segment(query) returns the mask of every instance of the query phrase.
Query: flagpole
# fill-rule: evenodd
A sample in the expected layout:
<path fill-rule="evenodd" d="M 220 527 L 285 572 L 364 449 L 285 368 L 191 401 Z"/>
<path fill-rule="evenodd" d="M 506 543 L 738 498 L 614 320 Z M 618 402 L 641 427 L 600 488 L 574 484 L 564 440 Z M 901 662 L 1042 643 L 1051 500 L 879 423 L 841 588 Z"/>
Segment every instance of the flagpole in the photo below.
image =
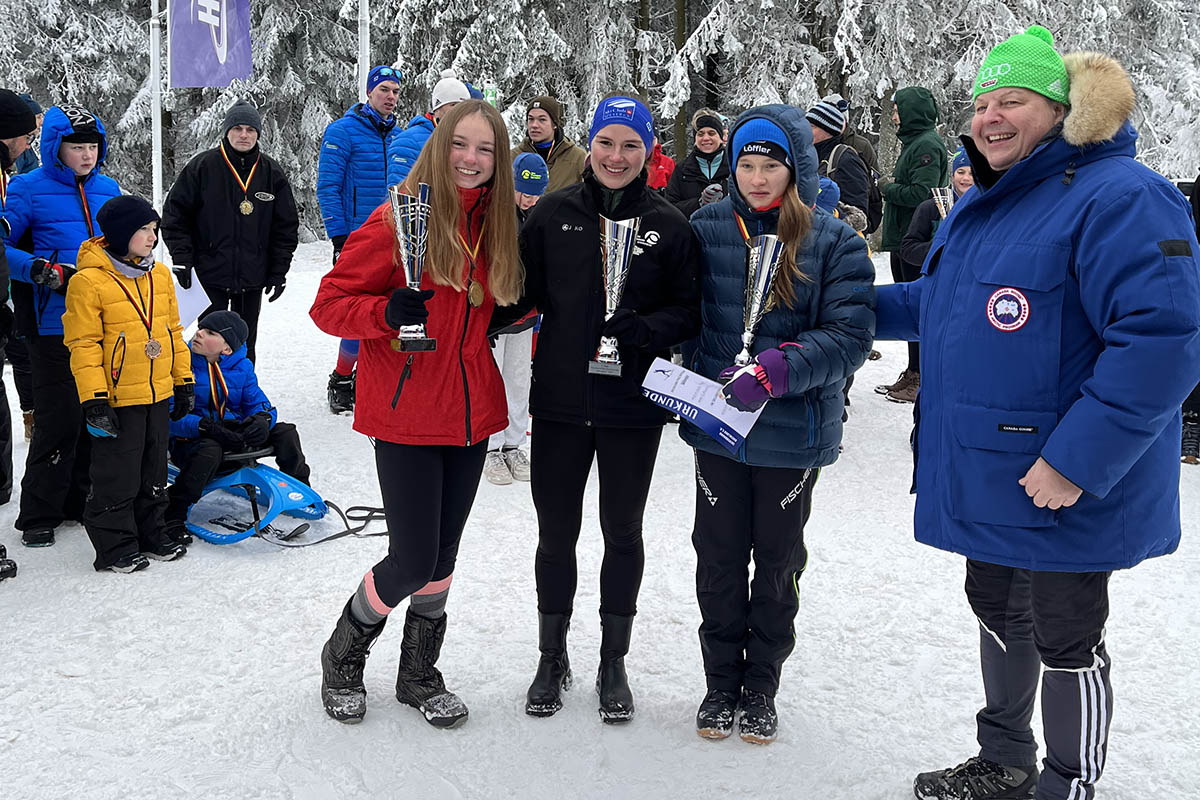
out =
<path fill-rule="evenodd" d="M 365 97 L 367 79 L 370 68 L 370 23 L 369 0 L 358 0 L 358 84 L 360 88 L 360 97 Z"/>
<path fill-rule="evenodd" d="M 163 187 L 162 177 L 163 165 L 162 130 L 162 95 L 160 71 L 160 60 L 161 23 L 159 0 L 151 0 L 150 37 L 150 73 L 151 95 L 152 149 L 152 203 L 155 209 L 161 212 Z"/>

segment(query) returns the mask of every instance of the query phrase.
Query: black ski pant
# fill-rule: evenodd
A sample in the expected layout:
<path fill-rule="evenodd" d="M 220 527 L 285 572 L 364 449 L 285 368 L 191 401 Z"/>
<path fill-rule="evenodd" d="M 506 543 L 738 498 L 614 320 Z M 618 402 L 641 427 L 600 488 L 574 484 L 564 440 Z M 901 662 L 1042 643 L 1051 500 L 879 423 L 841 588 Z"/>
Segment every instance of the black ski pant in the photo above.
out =
<path fill-rule="evenodd" d="M 599 522 L 605 544 L 600 576 L 601 614 L 634 616 L 644 567 L 643 518 L 663 428 L 605 428 L 550 421 L 535 417 L 532 424 L 531 459 L 531 493 L 538 519 L 539 535 L 534 565 L 540 614 L 571 614 L 577 583 L 576 545 L 581 531 L 584 495 L 593 460 L 597 463 L 599 483 Z"/>
<path fill-rule="evenodd" d="M 719 455 L 696 451 L 696 514 L 692 540 L 697 556 L 697 596 L 702 618 L 699 635 L 708 688 L 736 692 L 743 688 L 773 696 L 778 692 L 782 665 L 795 647 L 793 622 L 799 606 L 798 583 L 808 560 L 802 534 L 811 512 L 812 492 L 820 470 L 750 466 Z M 747 567 L 753 558 L 755 575 L 750 582 Z"/>
<path fill-rule="evenodd" d="M 430 581 L 441 581 L 453 573 L 461 537 L 475 498 L 487 451 L 487 439 L 471 446 L 405 445 L 378 440 L 375 444 L 376 463 L 389 535 L 388 555 L 373 567 L 374 588 L 383 603 L 391 609 Z"/>
<path fill-rule="evenodd" d="M 84 514 L 85 527 L 96 553 L 94 568 L 101 571 L 122 558 L 144 551 L 156 550 L 166 543 L 163 515 L 167 499 L 167 448 L 169 433 L 168 402 L 164 400 L 153 404 L 115 407 L 119 428 L 117 437 L 96 437 L 91 448 L 91 488 Z"/>
<path fill-rule="evenodd" d="M 20 407 L 23 412 L 33 410 L 33 383 L 31 361 L 28 340 L 24 337 L 19 337 L 14 335 L 8 341 L 5 347 L 5 354 L 12 367 L 13 376 L 19 399 Z"/>
<path fill-rule="evenodd" d="M 921 275 L 921 264 L 914 265 L 902 260 L 899 251 L 891 251 L 890 256 L 890 263 L 892 275 L 895 283 L 902 283 L 916 281 Z M 919 347 L 919 342 L 908 342 L 908 370 L 914 372 L 920 372 Z"/>
<path fill-rule="evenodd" d="M 90 484 L 89 471 L 91 439 L 86 430 L 73 376 L 70 369 L 70 354 L 61 335 L 30 336 L 29 341 L 33 379 L 35 424 L 28 452 L 20 499 L 21 509 L 14 526 L 19 530 L 54 529 L 67 519 L 81 520 Z"/>
<path fill-rule="evenodd" d="M 170 447 L 171 462 L 180 470 L 168 491 L 169 500 L 165 518 L 169 522 L 185 521 L 190 507 L 200 499 L 204 489 L 217 474 L 224 458 L 224 451 L 219 443 L 210 438 L 174 439 Z M 297 429 L 292 423 L 278 422 L 272 428 L 265 446 L 272 447 L 279 470 L 306 484 L 310 481 L 310 469 L 303 454 Z"/>
<path fill-rule="evenodd" d="M 1200 414 L 1200 384 L 1198 384 L 1191 392 L 1182 404 L 1182 412 L 1187 413 Z"/>
<path fill-rule="evenodd" d="M 1109 659 L 1102 636 L 1108 615 L 1108 583 L 1111 572 L 1065 573 L 1024 570 L 967 560 L 965 589 L 972 609 L 980 623 L 981 662 L 986 704 L 976 717 L 981 757 L 1001 764 L 1025 767 L 1036 765 L 1037 745 L 1030 725 L 1040 678 L 1042 695 L 1042 720 L 1047 752 L 1036 794 L 1037 800 L 1089 800 L 1095 795 L 1093 786 L 1103 770 L 1113 707 Z"/>
<path fill-rule="evenodd" d="M 204 287 L 212 304 L 202 313 L 201 317 L 218 310 L 231 310 L 239 314 L 248 326 L 248 335 L 246 340 L 247 357 L 252 363 L 256 363 L 255 351 L 257 335 L 257 327 L 261 309 L 263 294 L 262 288 L 244 290 L 240 292 Z"/>
<path fill-rule="evenodd" d="M 0 353 L 0 506 L 10 502 L 14 479 L 14 473 L 12 453 L 13 437 L 10 408 L 8 402 L 7 393 L 3 380 L 3 357 Z"/>

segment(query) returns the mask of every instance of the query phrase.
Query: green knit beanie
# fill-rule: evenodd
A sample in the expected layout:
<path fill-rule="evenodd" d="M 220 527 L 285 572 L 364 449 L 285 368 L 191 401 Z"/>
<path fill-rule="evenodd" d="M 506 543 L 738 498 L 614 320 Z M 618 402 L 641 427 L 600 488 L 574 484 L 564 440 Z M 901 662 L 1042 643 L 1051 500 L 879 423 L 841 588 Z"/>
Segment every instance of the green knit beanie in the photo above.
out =
<path fill-rule="evenodd" d="M 1023 33 L 1012 36 L 992 49 L 982 64 L 973 88 L 973 100 L 982 94 L 1002 88 L 1024 88 L 1044 96 L 1051 100 L 1068 105 L 1069 79 L 1063 60 L 1053 47 L 1053 34 L 1043 27 L 1034 24 Z"/>

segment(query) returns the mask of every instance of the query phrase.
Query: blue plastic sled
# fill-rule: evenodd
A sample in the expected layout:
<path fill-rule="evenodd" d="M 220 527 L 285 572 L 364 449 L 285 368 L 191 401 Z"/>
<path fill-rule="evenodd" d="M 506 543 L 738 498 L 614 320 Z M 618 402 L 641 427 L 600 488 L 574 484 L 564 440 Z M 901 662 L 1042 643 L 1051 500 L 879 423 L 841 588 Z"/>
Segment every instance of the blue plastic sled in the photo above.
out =
<path fill-rule="evenodd" d="M 328 506 L 321 496 L 310 487 L 272 467 L 258 463 L 257 459 L 273 455 L 271 447 L 242 453 L 226 454 L 221 473 L 205 487 L 202 496 L 218 490 L 247 498 L 250 502 L 254 518 L 252 525 L 241 530 L 235 524 L 229 532 L 218 532 L 189 521 L 185 524 L 190 533 L 212 544 L 231 544 L 256 535 L 271 534 L 263 537 L 277 543 L 288 540 L 306 531 L 310 525 L 304 523 L 289 531 L 278 533 L 268 527 L 281 515 L 308 520 L 322 519 L 328 512 Z M 168 467 L 169 481 L 174 482 L 179 469 L 171 463 Z"/>

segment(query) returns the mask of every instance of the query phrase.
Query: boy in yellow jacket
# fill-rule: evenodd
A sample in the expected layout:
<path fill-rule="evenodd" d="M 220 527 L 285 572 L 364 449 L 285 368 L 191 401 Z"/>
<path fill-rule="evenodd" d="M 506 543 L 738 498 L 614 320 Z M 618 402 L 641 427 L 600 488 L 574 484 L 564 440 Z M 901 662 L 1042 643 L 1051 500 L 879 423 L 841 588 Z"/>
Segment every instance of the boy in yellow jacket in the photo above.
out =
<path fill-rule="evenodd" d="M 64 336 L 88 431 L 93 438 L 90 474 L 93 487 L 85 508 L 84 524 L 96 552 L 95 569 L 127 573 L 146 568 L 149 557 L 170 562 L 186 554 L 186 546 L 172 542 L 165 532 L 163 517 L 166 501 L 169 416 L 184 416 L 193 406 L 193 383 L 188 346 L 183 337 L 170 270 L 150 256 L 157 240 L 158 215 L 144 199 L 128 195 L 109 199 L 96 215 L 103 236 L 86 240 L 80 248 L 76 265 L 78 271 L 68 286 L 63 320 Z M 174 397 L 174 411 L 169 411 L 169 400 Z"/>

